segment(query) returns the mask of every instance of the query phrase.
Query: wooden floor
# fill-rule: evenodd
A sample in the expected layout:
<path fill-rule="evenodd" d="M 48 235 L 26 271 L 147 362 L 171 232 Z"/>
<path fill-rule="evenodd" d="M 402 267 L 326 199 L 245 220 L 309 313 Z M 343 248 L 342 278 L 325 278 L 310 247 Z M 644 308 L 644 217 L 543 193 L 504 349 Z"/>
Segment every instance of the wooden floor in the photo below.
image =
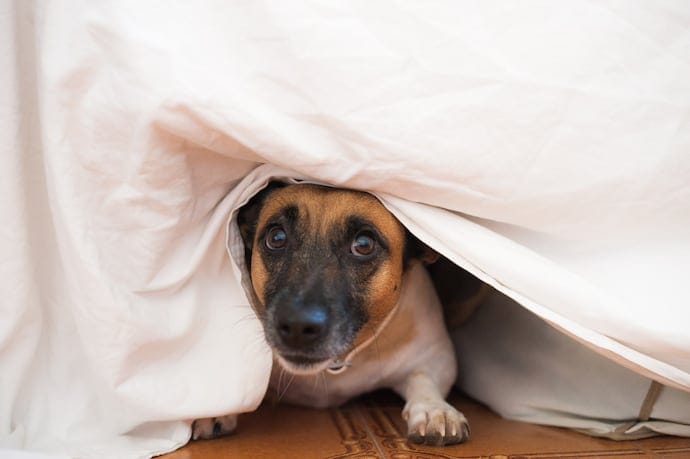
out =
<path fill-rule="evenodd" d="M 173 453 L 162 457 L 165 459 L 278 458 L 292 459 L 327 458 L 376 458 L 399 459 L 464 458 L 516 459 L 541 458 L 690 458 L 690 438 L 658 437 L 644 440 L 620 442 L 595 438 L 564 429 L 539 426 L 505 420 L 497 416 L 484 407 L 457 394 L 451 395 L 451 401 L 465 413 L 471 424 L 472 434 L 468 443 L 447 447 L 429 447 L 408 445 L 404 438 L 405 427 L 400 415 L 402 401 L 391 392 L 379 392 L 350 402 L 341 408 L 328 410 L 315 410 L 283 404 L 265 404 L 256 412 L 240 416 L 237 432 L 229 437 L 208 441 L 196 441 Z"/>

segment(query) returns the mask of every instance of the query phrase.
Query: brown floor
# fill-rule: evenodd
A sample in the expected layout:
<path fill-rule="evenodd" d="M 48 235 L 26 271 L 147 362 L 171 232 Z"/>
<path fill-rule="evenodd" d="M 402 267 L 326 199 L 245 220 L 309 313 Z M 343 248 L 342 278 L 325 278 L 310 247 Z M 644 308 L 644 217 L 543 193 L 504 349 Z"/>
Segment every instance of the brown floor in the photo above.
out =
<path fill-rule="evenodd" d="M 594 438 L 564 429 L 532 425 L 502 419 L 483 406 L 456 394 L 451 395 L 451 400 L 469 419 L 473 431 L 468 443 L 447 447 L 429 447 L 408 445 L 404 438 L 405 427 L 400 415 L 403 403 L 392 393 L 380 392 L 353 401 L 338 409 L 326 410 L 315 410 L 288 405 L 265 404 L 256 412 L 240 416 L 237 433 L 227 437 L 210 441 L 196 441 L 173 453 L 166 455 L 164 459 L 289 458 L 366 458 L 409 459 L 456 458 L 518 459 L 567 457 L 574 458 L 690 458 L 690 438 L 658 437 L 644 440 L 620 442 Z"/>

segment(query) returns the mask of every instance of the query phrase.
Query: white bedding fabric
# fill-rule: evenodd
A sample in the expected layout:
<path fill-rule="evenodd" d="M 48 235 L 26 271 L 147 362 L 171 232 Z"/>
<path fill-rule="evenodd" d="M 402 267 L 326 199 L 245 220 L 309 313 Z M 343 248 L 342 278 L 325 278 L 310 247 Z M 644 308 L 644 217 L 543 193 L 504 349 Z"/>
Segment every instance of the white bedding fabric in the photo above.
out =
<path fill-rule="evenodd" d="M 0 254 L 0 447 L 60 453 L 78 457 L 145 457 L 178 447 L 188 441 L 190 418 L 251 410 L 262 400 L 271 360 L 241 286 L 239 268 L 225 253 L 225 229 L 229 214 L 272 176 L 303 177 L 374 192 L 423 240 L 567 334 L 623 366 L 683 391 L 690 391 L 690 11 L 688 2 L 439 2 L 184 2 L 7 0 L 0 3 Z M 230 224 L 229 245 L 238 243 L 234 226 Z"/>

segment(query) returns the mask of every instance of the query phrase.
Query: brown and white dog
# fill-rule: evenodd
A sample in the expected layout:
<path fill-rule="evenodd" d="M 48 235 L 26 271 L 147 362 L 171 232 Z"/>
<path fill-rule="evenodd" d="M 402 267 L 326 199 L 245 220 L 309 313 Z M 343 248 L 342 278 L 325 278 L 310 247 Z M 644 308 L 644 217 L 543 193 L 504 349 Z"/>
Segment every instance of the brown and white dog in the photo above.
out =
<path fill-rule="evenodd" d="M 357 395 L 380 388 L 392 388 L 406 400 L 402 415 L 407 420 L 408 438 L 411 442 L 440 445 L 464 442 L 470 433 L 465 416 L 444 400 L 456 376 L 456 363 L 453 347 L 444 324 L 442 307 L 423 262 L 438 256 L 409 233 L 378 199 L 368 193 L 306 184 L 286 185 L 274 182 L 239 211 L 238 223 L 245 246 L 246 263 L 251 275 L 255 306 L 276 361 L 270 385 L 285 401 L 317 407 L 336 406 Z M 229 433 L 237 425 L 234 415 L 195 421 L 193 438 L 208 438 Z"/>

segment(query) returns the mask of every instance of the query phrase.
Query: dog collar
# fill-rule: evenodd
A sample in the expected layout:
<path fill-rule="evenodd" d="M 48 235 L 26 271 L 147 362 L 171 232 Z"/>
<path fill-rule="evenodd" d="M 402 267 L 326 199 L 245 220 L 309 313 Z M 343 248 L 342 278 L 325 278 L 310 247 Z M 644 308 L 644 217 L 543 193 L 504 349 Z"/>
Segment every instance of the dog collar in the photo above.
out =
<path fill-rule="evenodd" d="M 325 371 L 333 375 L 341 374 L 352 365 L 352 361 L 357 354 L 368 346 L 377 338 L 392 319 L 399 308 L 400 304 L 400 299 L 393 309 L 389 313 L 375 331 L 373 335 L 368 338 L 362 343 L 356 347 L 346 355 L 344 359 L 336 359 L 327 367 Z"/>

